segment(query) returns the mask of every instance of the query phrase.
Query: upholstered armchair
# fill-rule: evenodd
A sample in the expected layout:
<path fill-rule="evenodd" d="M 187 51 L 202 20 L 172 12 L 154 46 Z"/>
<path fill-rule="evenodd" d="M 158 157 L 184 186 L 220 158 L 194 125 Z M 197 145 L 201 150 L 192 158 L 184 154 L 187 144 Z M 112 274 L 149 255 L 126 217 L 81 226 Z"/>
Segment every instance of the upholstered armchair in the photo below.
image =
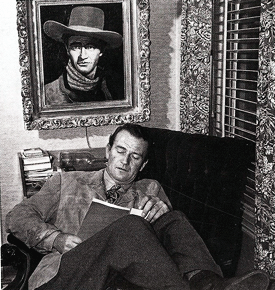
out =
<path fill-rule="evenodd" d="M 245 188 L 248 167 L 254 160 L 254 145 L 248 141 L 229 138 L 224 138 L 195 134 L 189 134 L 165 129 L 147 128 L 154 141 L 154 145 L 150 154 L 148 163 L 138 178 L 151 178 L 159 181 L 170 199 L 174 209 L 183 211 L 203 239 L 217 263 L 221 268 L 226 277 L 233 276 L 236 270 L 240 254 L 242 241 L 242 212 L 241 201 Z M 9 244 L 2 245 L 2 266 L 9 264 L 14 266 L 18 270 L 16 279 L 5 289 L 14 289 L 27 290 L 27 280 L 42 256 L 32 249 L 28 249 L 25 244 L 18 240 L 13 236 L 9 234 L 8 239 Z"/>

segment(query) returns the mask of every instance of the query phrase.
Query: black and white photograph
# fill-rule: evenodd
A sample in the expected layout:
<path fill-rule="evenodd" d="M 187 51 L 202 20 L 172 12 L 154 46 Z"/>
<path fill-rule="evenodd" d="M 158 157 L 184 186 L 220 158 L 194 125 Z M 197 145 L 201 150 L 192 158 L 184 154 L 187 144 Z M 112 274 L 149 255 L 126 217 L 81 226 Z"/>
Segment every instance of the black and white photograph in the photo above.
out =
<path fill-rule="evenodd" d="M 274 16 L 275 2 L 263 0 L 55 0 L 4 0 L 0 10 L 0 77 L 0 113 L 1 117 L 0 140 L 1 290 L 275 290 L 275 20 Z"/>

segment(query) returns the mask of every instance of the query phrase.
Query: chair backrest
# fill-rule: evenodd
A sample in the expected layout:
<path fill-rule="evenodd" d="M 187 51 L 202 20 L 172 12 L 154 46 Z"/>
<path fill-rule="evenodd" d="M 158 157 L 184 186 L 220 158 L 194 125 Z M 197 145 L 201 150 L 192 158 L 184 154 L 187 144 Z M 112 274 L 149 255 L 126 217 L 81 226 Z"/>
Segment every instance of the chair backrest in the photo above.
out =
<path fill-rule="evenodd" d="M 158 180 L 162 185 L 174 208 L 183 211 L 205 242 L 216 261 L 221 267 L 225 276 L 232 276 L 236 269 L 241 248 L 242 228 L 241 230 L 242 214 L 241 201 L 245 188 L 248 167 L 255 159 L 255 146 L 252 142 L 230 138 L 224 138 L 195 134 L 188 134 L 164 129 L 148 128 L 150 135 L 153 139 L 154 145 L 150 154 L 148 163 L 139 178 L 152 178 Z"/>

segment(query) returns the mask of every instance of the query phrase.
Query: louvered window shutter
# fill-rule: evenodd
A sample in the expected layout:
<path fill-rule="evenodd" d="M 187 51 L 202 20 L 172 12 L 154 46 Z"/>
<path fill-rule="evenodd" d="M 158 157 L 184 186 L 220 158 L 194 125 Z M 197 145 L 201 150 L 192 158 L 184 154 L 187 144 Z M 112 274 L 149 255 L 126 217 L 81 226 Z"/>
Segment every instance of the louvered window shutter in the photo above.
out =
<path fill-rule="evenodd" d="M 241 0 L 237 1 L 223 0 L 214 0 L 213 5 L 214 12 L 213 17 L 212 46 L 212 91 L 210 125 L 210 131 L 211 135 L 220 136 L 226 136 L 256 141 L 256 115 L 257 93 L 258 65 L 260 16 L 261 3 L 260 0 Z M 255 177 L 255 164 L 251 164 L 246 191 L 244 194 L 244 214 L 243 227 L 249 234 L 253 235 L 254 229 L 254 223 L 253 219 L 254 215 Z"/>

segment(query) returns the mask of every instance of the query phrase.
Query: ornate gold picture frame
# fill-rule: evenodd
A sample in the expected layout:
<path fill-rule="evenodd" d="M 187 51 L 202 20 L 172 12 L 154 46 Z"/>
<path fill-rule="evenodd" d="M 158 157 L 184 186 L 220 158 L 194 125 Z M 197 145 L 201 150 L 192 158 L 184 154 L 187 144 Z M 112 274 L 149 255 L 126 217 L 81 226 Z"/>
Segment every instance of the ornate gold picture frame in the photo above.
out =
<path fill-rule="evenodd" d="M 22 90 L 23 112 L 26 130 L 55 129 L 94 126 L 140 122 L 148 121 L 150 117 L 150 52 L 149 23 L 150 13 L 149 0 L 17 0 L 17 22 L 19 41 L 20 63 L 22 83 Z M 72 9 L 77 6 L 91 6 L 98 7 L 105 12 L 105 22 L 108 30 L 116 31 L 122 35 L 123 42 L 121 47 L 108 53 L 105 62 L 113 65 L 113 69 L 122 76 L 122 93 L 118 98 L 101 101 L 76 102 L 57 104 L 47 104 L 45 97 L 45 86 L 56 78 L 66 66 L 66 48 L 48 37 L 43 30 L 43 24 L 48 20 L 53 20 L 65 24 Z"/>

